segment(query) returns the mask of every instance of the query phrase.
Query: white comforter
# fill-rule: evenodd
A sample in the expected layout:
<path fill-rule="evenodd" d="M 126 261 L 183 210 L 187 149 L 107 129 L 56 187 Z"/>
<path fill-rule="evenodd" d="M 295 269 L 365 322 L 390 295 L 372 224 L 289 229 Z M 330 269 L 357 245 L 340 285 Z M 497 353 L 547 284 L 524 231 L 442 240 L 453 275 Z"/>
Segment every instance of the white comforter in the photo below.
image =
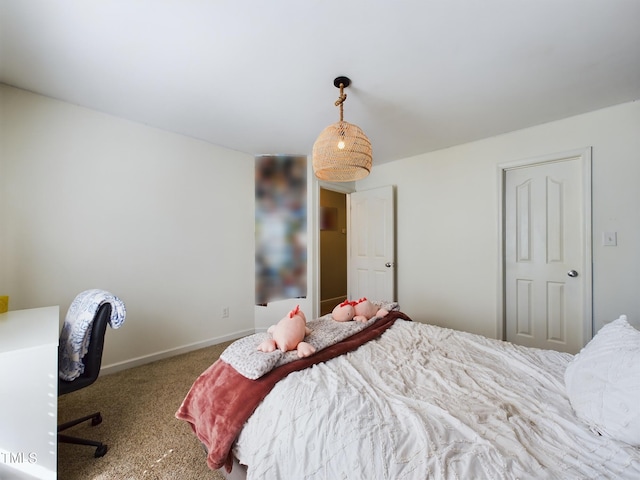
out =
<path fill-rule="evenodd" d="M 470 334 L 418 323 L 399 320 L 386 333 L 351 353 L 292 374 L 277 384 L 246 424 L 234 448 L 234 453 L 248 468 L 248 479 L 414 479 L 437 478 L 468 479 L 561 479 L 640 478 L 640 449 L 596 435 L 575 417 L 565 391 L 563 373 L 572 355 L 543 350 L 530 349 Z"/>

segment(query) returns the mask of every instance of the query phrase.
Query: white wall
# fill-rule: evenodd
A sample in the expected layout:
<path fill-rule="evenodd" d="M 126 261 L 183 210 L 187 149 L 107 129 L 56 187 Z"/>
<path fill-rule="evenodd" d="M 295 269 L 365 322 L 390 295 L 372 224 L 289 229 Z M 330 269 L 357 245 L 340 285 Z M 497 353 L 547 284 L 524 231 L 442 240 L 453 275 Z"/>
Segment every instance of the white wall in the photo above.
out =
<path fill-rule="evenodd" d="M 0 295 L 9 294 L 11 310 L 59 304 L 62 317 L 76 294 L 87 288 L 105 288 L 123 299 L 127 307 L 127 321 L 121 330 L 107 330 L 104 365 L 133 364 L 240 336 L 254 331 L 254 157 L 186 137 L 152 128 L 2 85 L 0 87 Z M 221 319 L 222 308 L 229 307 L 229 318 Z"/>
<path fill-rule="evenodd" d="M 309 298 L 277 302 L 267 308 L 254 306 L 254 157 L 37 95 L 0 85 L 0 295 L 9 294 L 11 310 L 59 304 L 63 316 L 76 293 L 87 288 L 105 288 L 120 296 L 127 304 L 129 318 L 121 331 L 108 331 L 105 365 L 130 365 L 250 333 L 276 323 L 295 303 L 315 317 L 317 258 L 310 251 Z M 359 190 L 392 184 L 397 186 L 398 300 L 403 310 L 417 320 L 495 336 L 497 319 L 498 251 L 497 164 L 589 146 L 593 147 L 594 314 L 597 328 L 624 312 L 640 327 L 640 190 L 635 186 L 640 178 L 640 101 L 560 121 L 375 167 L 370 177 L 356 183 Z M 310 185 L 309 245 L 316 251 L 318 184 Z M 601 231 L 618 231 L 618 247 L 601 247 Z M 230 318 L 221 319 L 222 308 L 229 307 Z"/>
<path fill-rule="evenodd" d="M 633 102 L 575 117 L 375 167 L 369 177 L 356 183 L 358 191 L 390 184 L 397 185 L 397 246 L 398 300 L 402 309 L 415 319 L 495 337 L 497 321 L 498 278 L 498 205 L 497 164 L 592 146 L 593 304 L 595 330 L 624 313 L 640 328 L 640 146 L 640 102 Z M 601 236 L 603 231 L 618 231 L 618 247 L 602 247 Z"/>

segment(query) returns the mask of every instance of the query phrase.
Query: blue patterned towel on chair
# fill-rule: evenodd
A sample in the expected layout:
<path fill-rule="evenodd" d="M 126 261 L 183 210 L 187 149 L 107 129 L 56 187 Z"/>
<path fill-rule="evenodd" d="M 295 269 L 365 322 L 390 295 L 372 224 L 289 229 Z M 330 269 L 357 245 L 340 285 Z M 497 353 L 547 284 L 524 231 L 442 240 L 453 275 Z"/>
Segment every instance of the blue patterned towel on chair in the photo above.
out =
<path fill-rule="evenodd" d="M 124 323 L 126 312 L 124 302 L 106 290 L 92 289 L 84 291 L 77 295 L 70 306 L 65 318 L 59 341 L 59 375 L 62 380 L 72 381 L 84 372 L 83 358 L 87 352 L 90 341 L 93 320 L 98 309 L 105 303 L 110 303 L 112 307 L 109 323 L 112 328 L 117 329 Z"/>

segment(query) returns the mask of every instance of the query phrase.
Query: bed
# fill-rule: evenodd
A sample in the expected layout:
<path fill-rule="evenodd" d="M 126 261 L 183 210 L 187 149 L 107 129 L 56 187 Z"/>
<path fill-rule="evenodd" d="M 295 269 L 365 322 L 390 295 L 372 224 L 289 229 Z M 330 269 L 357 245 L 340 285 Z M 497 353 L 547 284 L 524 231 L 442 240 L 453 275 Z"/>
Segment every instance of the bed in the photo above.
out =
<path fill-rule="evenodd" d="M 280 359 L 264 372 L 247 372 L 246 365 L 236 365 L 223 355 L 195 381 L 175 416 L 188 422 L 205 447 L 209 466 L 251 479 L 385 479 L 468 478 L 527 479 L 640 478 L 640 333 L 622 317 L 604 327 L 578 355 L 525 347 L 464 332 L 413 321 L 396 307 L 385 317 L 371 320 L 360 330 L 324 346 L 309 358 Z M 267 333 L 241 339 L 243 343 L 260 342 Z M 316 320 L 335 323 L 329 316 Z"/>

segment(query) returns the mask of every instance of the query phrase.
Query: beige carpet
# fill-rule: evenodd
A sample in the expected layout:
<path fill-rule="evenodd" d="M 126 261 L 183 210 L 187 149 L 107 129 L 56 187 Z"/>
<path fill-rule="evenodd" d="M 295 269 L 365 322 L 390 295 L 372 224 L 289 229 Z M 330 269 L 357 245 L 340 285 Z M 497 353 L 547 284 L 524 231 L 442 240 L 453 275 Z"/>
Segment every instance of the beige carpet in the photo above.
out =
<path fill-rule="evenodd" d="M 176 419 L 174 415 L 196 377 L 217 359 L 229 342 L 221 344 L 123 371 L 99 377 L 94 384 L 82 390 L 59 397 L 58 422 L 62 423 L 98 411 L 102 414 L 103 422 L 93 428 L 89 421 L 64 432 L 71 435 L 100 440 L 108 445 L 108 451 L 104 457 L 94 458 L 95 449 L 91 447 L 65 444 L 58 444 L 58 480 L 94 480 L 101 479 L 136 480 L 169 479 L 173 480 L 210 479 L 224 479 L 220 473 L 207 468 L 204 450 L 187 423 Z"/>

